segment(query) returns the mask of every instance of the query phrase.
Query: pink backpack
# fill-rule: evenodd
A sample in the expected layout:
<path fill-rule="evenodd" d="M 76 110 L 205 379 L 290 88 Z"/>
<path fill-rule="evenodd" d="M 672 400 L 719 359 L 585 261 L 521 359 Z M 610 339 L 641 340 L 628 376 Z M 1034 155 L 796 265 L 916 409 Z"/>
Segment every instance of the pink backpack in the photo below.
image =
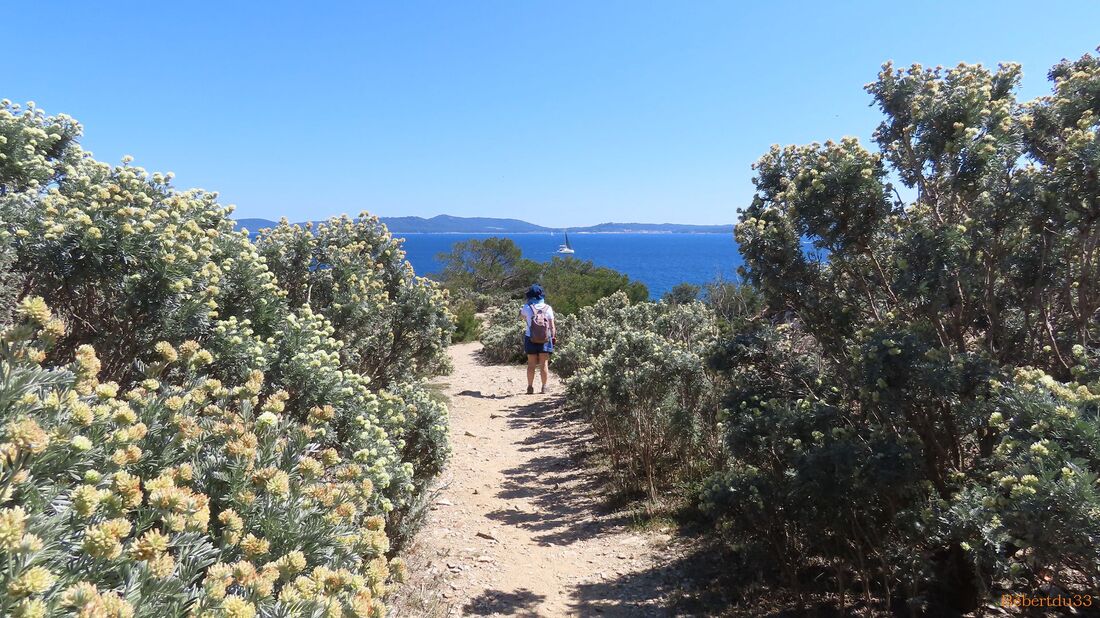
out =
<path fill-rule="evenodd" d="M 545 305 L 539 308 L 531 306 L 532 315 L 529 338 L 532 343 L 541 344 L 549 341 L 551 334 L 551 321 Z"/>

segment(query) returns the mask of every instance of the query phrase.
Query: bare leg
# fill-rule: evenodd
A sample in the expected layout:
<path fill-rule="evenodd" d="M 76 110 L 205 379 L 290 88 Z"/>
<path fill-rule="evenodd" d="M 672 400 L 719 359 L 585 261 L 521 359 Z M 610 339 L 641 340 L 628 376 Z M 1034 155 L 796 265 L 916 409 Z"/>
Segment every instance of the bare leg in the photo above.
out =
<path fill-rule="evenodd" d="M 536 369 L 538 365 L 540 355 L 534 354 L 530 354 L 526 356 L 528 360 L 527 367 L 527 375 L 528 387 L 532 389 L 535 376 Z"/>
<path fill-rule="evenodd" d="M 550 356 L 549 354 L 539 354 L 538 359 L 541 381 L 544 389 L 548 381 L 548 363 Z"/>

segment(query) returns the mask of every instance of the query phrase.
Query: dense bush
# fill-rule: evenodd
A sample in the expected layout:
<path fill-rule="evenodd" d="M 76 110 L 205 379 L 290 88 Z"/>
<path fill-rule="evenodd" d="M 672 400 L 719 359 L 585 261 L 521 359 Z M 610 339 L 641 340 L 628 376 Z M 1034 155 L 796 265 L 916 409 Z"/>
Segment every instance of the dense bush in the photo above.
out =
<path fill-rule="evenodd" d="M 512 364 L 526 362 L 523 344 L 524 330 L 520 312 L 523 302 L 513 301 L 490 309 L 485 316 L 480 337 L 483 347 L 481 352 L 482 358 L 491 363 L 502 364 Z M 562 318 L 556 318 L 560 330 Z"/>
<path fill-rule="evenodd" d="M 15 257 L 14 251 L 10 243 L 10 238 L 3 235 L 11 235 L 7 230 L 0 229 L 0 328 L 7 326 L 10 319 L 17 293 L 18 281 L 12 269 Z"/>
<path fill-rule="evenodd" d="M 644 490 L 653 501 L 661 490 L 676 484 L 699 479 L 715 467 L 719 453 L 716 428 L 721 390 L 717 374 L 708 370 L 706 358 L 718 332 L 715 316 L 702 303 L 631 303 L 625 293 L 619 292 L 579 311 L 563 329 L 564 344 L 552 365 L 567 381 L 567 399 L 585 413 L 609 458 L 614 477 L 623 491 Z"/>
<path fill-rule="evenodd" d="M 369 378 L 379 387 L 386 387 L 407 376 L 444 369 L 445 353 L 454 319 L 446 309 L 446 298 L 440 289 L 428 280 L 415 276 L 400 247 L 400 240 L 392 237 L 376 218 L 363 216 L 360 220 L 352 220 L 345 216 L 305 228 L 284 222 L 259 234 L 256 244 L 261 256 L 288 295 L 287 302 L 292 307 L 307 305 L 327 319 L 341 340 L 340 356 L 344 366 Z"/>
<path fill-rule="evenodd" d="M 478 316 L 476 304 L 471 299 L 452 304 L 455 317 L 455 330 L 452 340 L 457 343 L 475 341 L 479 339 L 481 335 L 482 324 Z"/>
<path fill-rule="evenodd" d="M 1100 583 L 1100 554 L 1096 553 L 1100 438 L 1098 433 L 1100 309 L 1100 225 L 1100 61 L 1089 56 L 1053 68 L 1054 93 L 1023 105 L 1014 98 L 1019 67 L 893 70 L 888 64 L 868 90 L 887 117 L 875 133 L 878 152 L 867 151 L 855 140 L 773 149 L 756 164 L 756 196 L 736 227 L 747 278 L 763 295 L 771 320 L 744 328 L 727 343 L 717 362 L 731 377 L 726 442 L 733 460 L 708 491 L 707 501 L 731 542 L 801 594 L 808 568 L 827 567 L 836 593 L 927 601 L 969 612 L 996 587 L 1032 590 L 1044 581 L 1085 592 Z M 913 198 L 905 202 L 887 180 L 897 177 Z"/>
<path fill-rule="evenodd" d="M 331 220 L 313 233 L 283 225 L 253 242 L 238 232 L 214 194 L 173 189 L 168 176 L 97 162 L 78 147 L 78 123 L 5 103 L 0 109 L 0 255 L 11 254 L 11 276 L 0 283 L 20 298 L 18 320 L 3 333 L 0 349 L 0 543 L 9 560 L 0 567 L 0 614 L 175 615 L 187 610 L 199 615 L 382 615 L 391 541 L 401 543 L 407 512 L 446 457 L 445 408 L 421 388 L 418 379 L 440 369 L 452 327 L 441 290 L 414 276 L 389 233 L 372 218 Z"/>
<path fill-rule="evenodd" d="M 765 309 L 763 300 L 757 290 L 752 286 L 719 278 L 704 285 L 701 294 L 703 302 L 716 314 L 723 329 L 728 332 L 736 332 L 759 319 Z"/>

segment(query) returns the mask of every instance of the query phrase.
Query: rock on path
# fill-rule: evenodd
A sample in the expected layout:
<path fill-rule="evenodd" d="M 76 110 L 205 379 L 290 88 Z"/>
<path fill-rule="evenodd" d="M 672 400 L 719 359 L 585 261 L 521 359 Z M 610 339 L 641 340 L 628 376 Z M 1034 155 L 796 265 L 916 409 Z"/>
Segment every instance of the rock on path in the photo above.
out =
<path fill-rule="evenodd" d="M 562 410 L 560 395 L 524 395 L 526 385 L 523 367 L 483 365 L 478 359 L 479 343 L 454 345 L 450 350 L 455 372 L 436 381 L 450 400 L 450 432 L 453 454 L 424 526 L 407 553 L 411 579 L 395 599 L 394 616 L 666 616 L 665 599 L 677 582 L 675 572 L 667 567 L 669 536 L 630 529 L 628 516 L 605 508 L 601 474 L 583 462 L 589 440 L 585 426 Z M 561 386 L 552 377 L 551 388 L 560 392 Z"/>

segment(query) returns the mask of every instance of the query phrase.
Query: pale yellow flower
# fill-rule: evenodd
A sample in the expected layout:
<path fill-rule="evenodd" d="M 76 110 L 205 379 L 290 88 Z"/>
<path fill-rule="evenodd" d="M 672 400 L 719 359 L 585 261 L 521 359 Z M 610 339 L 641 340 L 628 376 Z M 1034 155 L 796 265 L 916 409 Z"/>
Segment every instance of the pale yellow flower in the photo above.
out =
<path fill-rule="evenodd" d="M 41 566 L 34 566 L 24 571 L 15 579 L 8 583 L 7 590 L 10 595 L 16 598 L 42 594 L 51 587 L 56 579 L 49 570 Z"/>

